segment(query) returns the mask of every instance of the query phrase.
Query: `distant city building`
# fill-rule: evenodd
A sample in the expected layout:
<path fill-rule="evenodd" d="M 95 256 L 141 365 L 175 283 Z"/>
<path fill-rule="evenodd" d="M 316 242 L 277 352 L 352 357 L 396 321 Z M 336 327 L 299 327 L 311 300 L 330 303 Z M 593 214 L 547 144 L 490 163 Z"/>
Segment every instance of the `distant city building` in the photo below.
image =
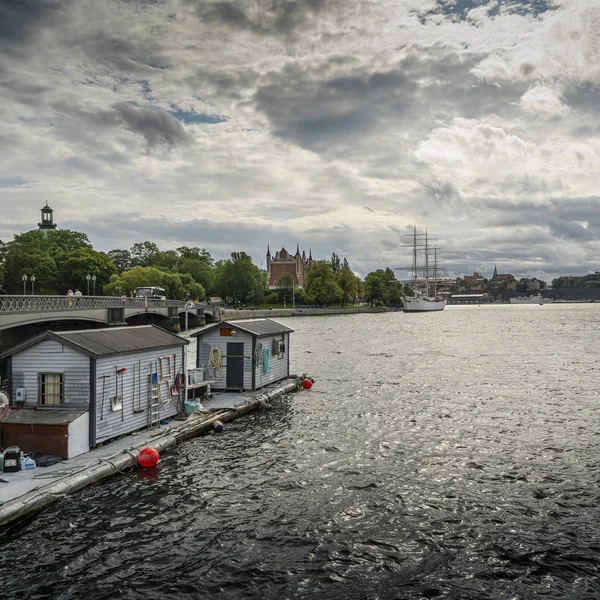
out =
<path fill-rule="evenodd" d="M 472 276 L 468 275 L 465 275 L 463 279 L 466 286 L 467 285 L 474 286 L 478 286 L 484 283 L 485 278 L 478 273 L 479 272 L 474 272 Z"/>
<path fill-rule="evenodd" d="M 38 225 L 39 229 L 46 235 L 48 231 L 56 229 L 57 225 L 53 221 L 53 210 L 48 206 L 48 202 L 46 200 L 46 204 L 41 210 L 41 221 Z"/>
<path fill-rule="evenodd" d="M 269 245 L 266 254 L 266 260 L 269 288 L 277 288 L 282 274 L 287 274 L 291 276 L 297 287 L 303 287 L 305 282 L 305 273 L 306 267 L 311 266 L 313 259 L 310 251 L 308 259 L 304 250 L 301 255 L 298 244 L 296 254 L 292 256 L 283 248 L 276 252 L 274 256 L 271 255 Z"/>
<path fill-rule="evenodd" d="M 498 274 L 496 266 L 495 265 L 492 280 L 495 281 L 501 282 L 505 281 L 510 282 L 515 280 L 514 276 L 511 274 L 505 273 L 507 274 Z"/>

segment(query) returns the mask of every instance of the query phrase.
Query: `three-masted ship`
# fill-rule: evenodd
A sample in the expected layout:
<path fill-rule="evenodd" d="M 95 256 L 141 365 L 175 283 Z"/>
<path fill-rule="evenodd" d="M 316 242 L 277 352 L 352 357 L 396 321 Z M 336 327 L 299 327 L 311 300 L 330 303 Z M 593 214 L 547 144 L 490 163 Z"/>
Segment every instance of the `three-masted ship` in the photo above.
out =
<path fill-rule="evenodd" d="M 437 256 L 437 247 L 429 245 L 428 233 L 418 233 L 416 226 L 413 226 L 412 241 L 411 247 L 413 256 L 412 265 L 405 267 L 398 267 L 398 270 L 409 271 L 411 275 L 408 284 L 414 294 L 411 296 L 403 294 L 403 312 L 426 312 L 443 310 L 446 305 L 446 300 L 438 295 L 437 286 L 439 271 Z"/>

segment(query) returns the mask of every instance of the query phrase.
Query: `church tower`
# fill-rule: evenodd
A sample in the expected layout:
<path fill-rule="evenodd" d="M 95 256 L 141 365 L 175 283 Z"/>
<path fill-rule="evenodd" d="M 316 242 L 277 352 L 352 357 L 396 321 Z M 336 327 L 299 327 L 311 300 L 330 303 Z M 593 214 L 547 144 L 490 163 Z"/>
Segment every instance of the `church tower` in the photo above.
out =
<path fill-rule="evenodd" d="M 497 269 L 495 265 L 493 274 L 492 279 L 497 279 L 498 275 Z"/>
<path fill-rule="evenodd" d="M 39 229 L 46 235 L 48 231 L 56 229 L 57 225 L 53 221 L 53 210 L 48 206 L 48 202 L 46 200 L 46 204 L 41 210 L 41 221 L 38 225 Z"/>
<path fill-rule="evenodd" d="M 268 279 L 269 281 L 271 277 L 271 258 L 270 247 L 268 243 L 268 246 L 266 256 L 266 263 Z"/>

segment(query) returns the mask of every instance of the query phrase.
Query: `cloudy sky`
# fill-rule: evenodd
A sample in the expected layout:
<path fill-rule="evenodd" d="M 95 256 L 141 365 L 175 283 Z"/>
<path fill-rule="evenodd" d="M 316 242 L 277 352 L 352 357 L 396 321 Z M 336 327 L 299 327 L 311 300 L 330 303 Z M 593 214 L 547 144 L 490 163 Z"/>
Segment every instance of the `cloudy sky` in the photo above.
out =
<path fill-rule="evenodd" d="M 0 0 L 0 240 L 36 226 L 45 201 L 54 209 L 58 227 L 87 232 L 96 250 L 127 248 L 137 241 L 152 240 L 164 250 L 183 245 L 203 246 L 216 258 L 228 257 L 232 250 L 245 250 L 263 267 L 266 247 L 311 250 L 315 259 L 340 254 L 361 276 L 376 268 L 395 267 L 410 261 L 405 235 L 413 224 L 428 229 L 450 274 L 505 272 L 548 279 L 561 274 L 581 274 L 600 269 L 600 2 L 596 0 Z"/>

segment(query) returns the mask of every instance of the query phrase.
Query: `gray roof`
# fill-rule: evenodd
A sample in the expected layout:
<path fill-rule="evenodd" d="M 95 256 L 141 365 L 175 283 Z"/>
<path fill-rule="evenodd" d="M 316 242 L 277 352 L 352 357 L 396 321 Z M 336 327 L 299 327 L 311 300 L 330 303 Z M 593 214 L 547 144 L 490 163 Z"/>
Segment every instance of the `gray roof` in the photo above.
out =
<path fill-rule="evenodd" d="M 255 319 L 257 320 L 238 321 L 232 322 L 224 321 L 212 324 L 191 335 L 194 337 L 198 337 L 211 330 L 217 327 L 230 327 L 234 329 L 239 329 L 247 332 L 257 337 L 287 332 L 293 332 L 294 329 L 270 319 Z"/>
<path fill-rule="evenodd" d="M 0 354 L 0 359 L 17 353 L 45 339 L 54 339 L 75 348 L 90 356 L 95 357 L 146 350 L 157 348 L 162 348 L 189 344 L 188 340 L 154 325 L 137 326 L 60 332 L 47 331 L 7 350 Z"/>

